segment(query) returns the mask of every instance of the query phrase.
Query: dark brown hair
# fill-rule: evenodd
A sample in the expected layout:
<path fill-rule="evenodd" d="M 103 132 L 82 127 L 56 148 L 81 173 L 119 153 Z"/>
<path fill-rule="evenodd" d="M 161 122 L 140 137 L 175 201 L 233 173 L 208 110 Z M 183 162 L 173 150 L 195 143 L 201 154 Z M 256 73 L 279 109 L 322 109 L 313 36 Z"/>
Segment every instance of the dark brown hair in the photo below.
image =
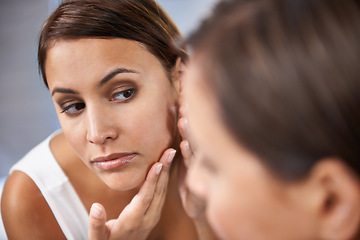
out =
<path fill-rule="evenodd" d="M 173 43 L 175 39 L 181 36 L 176 26 L 173 22 L 158 4 L 152 0 L 68 0 L 61 4 L 52 14 L 43 26 L 39 40 L 38 53 L 38 60 L 39 68 L 42 74 L 45 85 L 48 86 L 45 70 L 46 58 L 46 54 L 48 50 L 57 40 L 66 39 L 89 38 L 121 38 L 133 40 L 143 43 L 152 54 L 158 58 L 168 73 L 169 74 L 175 65 L 177 58 L 183 53 Z"/>
<path fill-rule="evenodd" d="M 341 1 L 337 0 L 238 0 L 236 1 L 224 1 L 217 6 L 213 13 L 189 39 L 190 46 L 201 60 L 203 76 L 212 91 L 217 98 L 223 120 L 228 129 L 239 142 L 257 155 L 275 173 L 280 177 L 294 180 L 305 176 L 316 162 L 327 157 L 338 157 L 359 175 L 360 171 L 360 19 L 359 2 L 352 0 Z"/>

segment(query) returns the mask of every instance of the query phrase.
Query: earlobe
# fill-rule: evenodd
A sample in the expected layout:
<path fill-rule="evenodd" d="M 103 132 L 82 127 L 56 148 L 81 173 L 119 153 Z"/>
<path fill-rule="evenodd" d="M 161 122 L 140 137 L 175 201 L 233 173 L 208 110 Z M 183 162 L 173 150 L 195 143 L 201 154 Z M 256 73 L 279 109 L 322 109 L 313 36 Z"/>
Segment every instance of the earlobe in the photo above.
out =
<path fill-rule="evenodd" d="M 360 221 L 360 187 L 359 178 L 343 162 L 335 158 L 331 158 L 327 159 L 324 159 L 314 166 L 314 176 L 319 183 L 323 193 L 319 211 L 319 239 L 327 240 L 338 239 L 336 240 L 354 239 L 359 231 Z"/>

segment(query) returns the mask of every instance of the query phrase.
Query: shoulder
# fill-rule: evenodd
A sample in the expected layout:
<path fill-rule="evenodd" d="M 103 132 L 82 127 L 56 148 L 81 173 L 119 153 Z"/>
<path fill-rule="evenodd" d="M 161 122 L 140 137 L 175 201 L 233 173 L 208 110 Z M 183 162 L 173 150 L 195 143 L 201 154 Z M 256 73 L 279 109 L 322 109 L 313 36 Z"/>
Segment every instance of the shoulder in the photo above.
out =
<path fill-rule="evenodd" d="M 49 161 L 49 159 L 53 158 L 53 155 L 50 148 L 50 143 L 49 143 L 53 138 L 55 133 L 54 133 L 48 137 L 41 142 L 39 143 L 28 152 L 18 161 L 14 164 L 10 170 L 10 173 L 16 170 L 25 171 L 23 172 L 30 173 L 27 171 L 34 171 L 38 172 L 39 170 L 42 171 L 44 167 L 46 170 L 46 163 L 50 162 Z"/>
<path fill-rule="evenodd" d="M 46 201 L 38 188 L 28 175 L 19 171 L 14 171 L 9 176 L 4 186 L 1 202 L 1 212 L 5 228 L 9 239 L 48 239 L 50 238 L 61 239 L 65 238 L 55 218 Z"/>

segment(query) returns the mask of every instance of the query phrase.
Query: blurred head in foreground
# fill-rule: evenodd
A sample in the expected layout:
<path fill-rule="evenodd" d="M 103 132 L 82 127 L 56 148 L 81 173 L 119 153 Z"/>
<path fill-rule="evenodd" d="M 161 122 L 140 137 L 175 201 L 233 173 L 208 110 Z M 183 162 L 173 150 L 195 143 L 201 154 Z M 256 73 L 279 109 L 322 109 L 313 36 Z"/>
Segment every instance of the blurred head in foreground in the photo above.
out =
<path fill-rule="evenodd" d="M 187 116 L 191 130 L 190 144 L 194 147 L 196 157 L 190 171 L 187 181 L 191 189 L 207 201 L 207 216 L 214 230 L 224 239 L 300 239 L 359 239 L 360 213 L 360 17 L 359 1 L 315 0 L 239 0 L 221 2 L 211 15 L 189 39 L 192 57 L 184 77 L 184 96 L 188 104 Z"/>

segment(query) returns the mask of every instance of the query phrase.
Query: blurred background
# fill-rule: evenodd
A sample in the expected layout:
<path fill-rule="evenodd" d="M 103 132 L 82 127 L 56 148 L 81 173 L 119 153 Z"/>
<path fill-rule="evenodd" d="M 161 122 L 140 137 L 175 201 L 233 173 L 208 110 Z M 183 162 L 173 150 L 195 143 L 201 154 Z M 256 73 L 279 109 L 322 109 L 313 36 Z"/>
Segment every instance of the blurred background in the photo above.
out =
<path fill-rule="evenodd" d="M 21 158 L 33 147 L 39 143 L 55 130 L 60 128 L 50 95 L 42 82 L 37 66 L 37 43 L 40 30 L 42 25 L 51 12 L 58 6 L 61 0 L 0 0 L 0 195 L 5 180 L 12 165 Z M 208 14 L 217 0 L 158 0 L 157 2 L 169 13 L 185 37 L 200 23 L 202 18 Z M 0 217 L 0 239 L 6 239 Z"/>

